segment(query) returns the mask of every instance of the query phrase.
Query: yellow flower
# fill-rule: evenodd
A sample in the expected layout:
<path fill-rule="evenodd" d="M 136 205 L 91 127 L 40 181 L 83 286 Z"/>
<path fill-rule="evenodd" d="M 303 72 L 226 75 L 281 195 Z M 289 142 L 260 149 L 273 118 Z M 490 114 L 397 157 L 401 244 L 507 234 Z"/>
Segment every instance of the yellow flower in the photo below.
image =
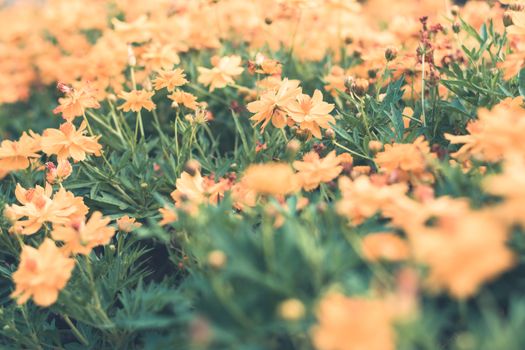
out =
<path fill-rule="evenodd" d="M 54 303 L 57 299 L 60 290 L 64 288 L 70 278 L 75 265 L 74 259 L 66 257 L 50 238 L 46 238 L 37 250 L 30 246 L 23 246 L 20 258 L 20 263 L 17 270 L 13 274 L 13 280 L 16 286 L 15 290 L 12 294 L 18 304 L 24 304 L 31 296 L 36 304 L 45 307 Z"/>
<path fill-rule="evenodd" d="M 392 233 L 385 232 L 383 233 L 374 233 L 365 236 L 362 241 L 362 252 L 365 259 L 371 261 L 385 260 L 390 261 L 402 261 L 407 259 L 410 255 L 410 251 L 407 242 L 398 236 Z"/>
<path fill-rule="evenodd" d="M 197 102 L 197 97 L 189 93 L 185 92 L 181 90 L 175 90 L 172 94 L 168 95 L 169 99 L 173 100 L 172 107 L 178 107 L 180 103 L 181 104 L 187 108 L 194 110 L 196 110 L 200 106 Z"/>
<path fill-rule="evenodd" d="M 76 117 L 83 116 L 86 108 L 100 108 L 100 105 L 97 100 L 96 95 L 96 91 L 87 84 L 76 89 L 68 87 L 61 90 L 66 92 L 66 96 L 62 98 L 59 98 L 59 105 L 53 111 L 54 114 L 62 113 L 62 116 L 66 121 L 71 122 Z"/>
<path fill-rule="evenodd" d="M 149 111 L 153 110 L 156 106 L 151 99 L 155 92 L 151 92 L 143 90 L 133 90 L 129 92 L 122 91 L 118 96 L 127 101 L 118 107 L 126 112 L 130 111 L 139 112 L 143 108 Z"/>

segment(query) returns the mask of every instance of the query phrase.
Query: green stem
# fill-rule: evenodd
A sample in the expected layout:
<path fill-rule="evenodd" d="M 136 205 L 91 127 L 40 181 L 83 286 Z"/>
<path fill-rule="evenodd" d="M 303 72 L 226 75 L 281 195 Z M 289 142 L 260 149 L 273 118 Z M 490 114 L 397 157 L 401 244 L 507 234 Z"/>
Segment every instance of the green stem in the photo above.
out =
<path fill-rule="evenodd" d="M 73 333 L 77 339 L 81 343 L 85 346 L 89 346 L 89 342 L 88 341 L 84 336 L 77 328 L 73 323 L 70 318 L 66 315 L 62 315 L 62 316 L 71 329 Z"/>

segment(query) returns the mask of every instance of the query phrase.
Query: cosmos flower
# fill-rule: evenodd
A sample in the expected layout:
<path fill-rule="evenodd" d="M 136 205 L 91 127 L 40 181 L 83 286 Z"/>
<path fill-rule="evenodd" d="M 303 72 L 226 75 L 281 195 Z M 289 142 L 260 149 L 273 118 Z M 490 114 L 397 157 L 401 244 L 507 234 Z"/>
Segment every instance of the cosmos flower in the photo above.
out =
<path fill-rule="evenodd" d="M 307 191 L 311 191 L 318 187 L 320 183 L 325 183 L 334 180 L 342 172 L 343 168 L 340 164 L 340 160 L 337 156 L 335 150 L 328 154 L 325 158 L 320 158 L 318 153 L 312 151 L 308 153 L 303 157 L 303 161 L 293 161 L 293 167 L 298 171 L 297 175 L 301 181 L 302 187 Z"/>
<path fill-rule="evenodd" d="M 95 246 L 108 244 L 115 233 L 115 229 L 108 225 L 111 219 L 103 217 L 101 213 L 97 211 L 91 215 L 90 219 L 86 221 L 85 217 L 77 217 L 64 224 L 54 225 L 51 235 L 54 240 L 64 242 L 63 251 L 69 254 L 81 254 L 88 255 Z"/>
<path fill-rule="evenodd" d="M 240 67 L 241 61 L 241 56 L 232 55 L 219 58 L 215 57 L 212 61 L 214 67 L 210 69 L 202 67 L 198 67 L 199 76 L 198 78 L 198 82 L 209 87 L 210 91 L 213 91 L 217 88 L 223 88 L 230 84 L 234 84 L 234 77 L 240 75 L 244 70 L 244 68 Z"/>
<path fill-rule="evenodd" d="M 299 125 L 300 129 L 309 131 L 317 138 L 322 138 L 321 129 L 330 129 L 330 124 L 336 123 L 334 117 L 329 114 L 334 108 L 334 104 L 329 104 L 323 101 L 323 96 L 320 90 L 315 90 L 315 91 L 312 97 L 305 94 L 298 95 L 296 100 L 287 105 L 287 114 Z"/>
<path fill-rule="evenodd" d="M 100 136 L 96 137 L 92 136 L 85 136 L 86 123 L 83 121 L 78 129 L 75 128 L 74 124 L 67 122 L 59 126 L 59 129 L 46 129 L 43 134 L 41 139 L 42 151 L 48 155 L 56 155 L 59 160 L 64 160 L 68 158 L 72 158 L 76 162 L 85 160 L 87 154 L 92 154 L 96 156 L 100 156 L 102 147 L 98 142 Z"/>
<path fill-rule="evenodd" d="M 26 245 L 22 247 L 18 269 L 14 272 L 12 277 L 15 284 L 15 289 L 11 295 L 18 304 L 24 304 L 31 297 L 37 305 L 45 307 L 51 305 L 57 300 L 59 292 L 64 288 L 70 278 L 75 265 L 75 260 L 67 257 L 63 253 L 50 238 L 46 238 L 41 245 L 37 249 Z"/>
<path fill-rule="evenodd" d="M 38 153 L 41 149 L 40 136 L 30 131 L 28 135 L 25 131 L 18 141 L 3 140 L 0 145 L 0 168 L 5 171 L 12 171 L 25 169 L 29 167 L 31 159 L 35 159 L 41 157 Z"/>
<path fill-rule="evenodd" d="M 138 112 L 143 108 L 150 111 L 156 108 L 156 106 L 151 99 L 155 92 L 150 91 L 140 90 L 133 90 L 129 92 L 122 91 L 118 96 L 126 101 L 121 105 L 117 108 L 127 112 L 131 111 Z"/>
<path fill-rule="evenodd" d="M 83 116 L 87 108 L 92 108 L 97 109 L 101 107 L 96 97 L 96 90 L 92 88 L 88 83 L 78 88 L 71 88 L 71 87 L 61 90 L 66 92 L 66 96 L 59 99 L 59 105 L 53 111 L 54 114 L 62 113 L 62 117 L 68 122 L 70 122 L 76 117 Z"/>
<path fill-rule="evenodd" d="M 183 69 L 175 69 L 170 71 L 162 70 L 158 71 L 157 77 L 153 80 L 154 88 L 158 90 L 165 88 L 169 91 L 173 91 L 177 87 L 184 85 L 188 82 L 185 78 L 186 74 L 185 76 Z"/>

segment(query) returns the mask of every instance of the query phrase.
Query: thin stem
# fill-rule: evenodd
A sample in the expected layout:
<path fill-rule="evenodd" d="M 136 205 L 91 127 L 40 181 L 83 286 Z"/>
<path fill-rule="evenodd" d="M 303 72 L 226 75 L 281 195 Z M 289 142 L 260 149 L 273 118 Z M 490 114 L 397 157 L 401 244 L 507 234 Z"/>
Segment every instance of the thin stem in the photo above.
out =
<path fill-rule="evenodd" d="M 73 323 L 70 318 L 66 315 L 62 315 L 63 319 L 64 319 L 71 329 L 73 333 L 77 339 L 81 343 L 85 346 L 89 346 L 89 342 L 88 341 L 84 336 L 77 328 Z"/>
<path fill-rule="evenodd" d="M 374 161 L 373 160 L 371 157 L 361 154 L 346 147 L 340 144 L 336 141 L 334 139 L 333 143 L 338 147 L 352 154 L 360 157 L 366 159 L 370 160 Z"/>
<path fill-rule="evenodd" d="M 421 117 L 422 117 L 423 126 L 426 127 L 425 103 L 425 52 L 423 52 L 421 56 L 422 58 L 422 71 L 421 90 L 421 103 L 422 113 Z"/>

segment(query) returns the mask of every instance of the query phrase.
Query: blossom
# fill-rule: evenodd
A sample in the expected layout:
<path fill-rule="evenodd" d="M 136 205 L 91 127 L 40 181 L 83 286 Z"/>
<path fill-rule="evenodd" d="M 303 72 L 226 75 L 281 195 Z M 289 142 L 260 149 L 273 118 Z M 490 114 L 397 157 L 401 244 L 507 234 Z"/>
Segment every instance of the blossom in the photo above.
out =
<path fill-rule="evenodd" d="M 17 184 L 15 191 L 15 195 L 18 201 L 21 205 L 14 204 L 10 206 L 6 205 L 4 213 L 13 223 L 12 231 L 16 233 L 28 235 L 36 233 L 42 226 L 46 222 L 57 224 L 61 224 L 69 222 L 72 218 L 85 215 L 88 210 L 83 201 L 82 197 L 75 197 L 73 193 L 67 191 L 62 187 L 53 195 L 52 187 L 48 185 L 44 188 L 40 186 L 30 189 L 25 189 L 21 185 Z M 24 220 L 20 219 L 27 218 Z"/>
<path fill-rule="evenodd" d="M 278 195 L 283 195 L 292 193 L 297 191 L 300 186 L 300 182 L 290 166 L 285 163 L 271 163 L 250 165 L 245 171 L 241 181 L 247 190 L 251 190 L 259 194 Z"/>
<path fill-rule="evenodd" d="M 271 121 L 274 126 L 278 128 L 283 128 L 286 124 L 286 112 L 287 108 L 303 90 L 299 86 L 299 81 L 285 79 L 274 89 L 270 89 L 260 96 L 259 100 L 249 103 L 247 106 L 248 112 L 255 113 L 251 118 L 255 123 L 256 125 L 261 123 L 262 130 L 264 130 L 267 124 Z"/>
<path fill-rule="evenodd" d="M 482 284 L 493 279 L 513 266 L 516 262 L 514 255 L 507 245 L 508 233 L 505 225 L 488 213 L 482 212 L 478 213 L 469 213 L 454 221 L 447 223 L 446 227 L 439 225 L 428 228 L 408 236 L 416 259 L 429 267 L 429 275 L 427 279 L 427 285 L 433 290 L 446 290 L 453 296 L 460 299 L 466 298 L 475 294 Z"/>
<path fill-rule="evenodd" d="M 230 186 L 229 182 L 225 179 L 221 179 L 219 182 L 215 182 L 212 178 L 202 176 L 199 169 L 196 169 L 192 175 L 186 171 L 183 172 L 176 182 L 176 188 L 171 194 L 171 196 L 174 201 L 177 208 L 181 208 L 192 214 L 197 213 L 199 205 L 204 203 L 215 204 L 224 196 L 224 193 Z"/>
<path fill-rule="evenodd" d="M 394 204 L 399 197 L 403 197 L 407 189 L 406 185 L 401 183 L 388 186 L 374 184 L 369 177 L 364 176 L 360 176 L 353 181 L 347 177 L 341 177 L 339 180 L 339 186 L 342 196 L 341 200 L 337 202 L 336 209 L 339 214 L 347 217 L 356 225 L 361 223 L 366 219 L 371 217 L 380 211 L 387 209 Z"/>
<path fill-rule="evenodd" d="M 288 114 L 295 122 L 299 124 L 300 129 L 309 131 L 317 138 L 322 138 L 321 132 L 320 128 L 330 129 L 330 123 L 335 123 L 334 117 L 329 114 L 334 108 L 334 104 L 329 104 L 323 101 L 323 96 L 320 90 L 315 90 L 315 91 L 312 97 L 305 94 L 298 95 L 296 100 L 287 105 L 287 110 Z"/>
<path fill-rule="evenodd" d="M 81 217 L 76 218 L 62 225 L 54 225 L 51 235 L 54 240 L 64 242 L 63 250 L 68 253 L 88 255 L 95 246 L 108 244 L 115 233 L 115 229 L 108 225 L 111 219 L 103 217 L 99 211 L 93 213 L 88 221 Z"/>
<path fill-rule="evenodd" d="M 478 119 L 469 123 L 467 127 L 468 135 L 457 135 L 445 134 L 445 138 L 449 140 L 452 144 L 463 144 L 459 150 L 451 155 L 461 161 L 472 157 L 491 162 L 495 162 L 500 160 L 507 154 L 513 154 L 518 153 L 525 156 L 525 144 L 521 142 L 522 136 L 525 131 L 525 112 L 521 107 L 513 105 L 512 101 L 509 103 L 501 103 L 495 106 L 492 110 L 482 109 L 478 111 Z"/>
<path fill-rule="evenodd" d="M 181 104 L 187 108 L 194 110 L 195 110 L 200 106 L 197 102 L 197 97 L 189 93 L 185 92 L 181 90 L 175 90 L 172 94 L 168 95 L 169 100 L 170 99 L 174 101 L 173 102 L 172 106 L 177 107 Z"/>
<path fill-rule="evenodd" d="M 41 151 L 40 136 L 30 131 L 29 135 L 24 132 L 18 141 L 3 140 L 0 145 L 0 168 L 5 171 L 10 171 L 26 169 L 30 164 L 30 159 L 38 158 L 41 156 L 35 152 Z"/>
<path fill-rule="evenodd" d="M 320 158 L 318 153 L 311 151 L 304 156 L 303 161 L 293 161 L 293 167 L 298 171 L 297 175 L 301 181 L 302 186 L 306 191 L 310 191 L 318 187 L 320 183 L 325 183 L 333 180 L 342 172 L 343 168 L 340 164 L 340 160 L 337 156 L 335 150 L 328 154 L 325 158 Z"/>
<path fill-rule="evenodd" d="M 58 160 L 64 160 L 70 157 L 76 162 L 85 160 L 87 154 L 92 154 L 96 156 L 100 156 L 102 146 L 97 142 L 100 137 L 89 136 L 85 136 L 86 123 L 84 121 L 77 130 L 73 123 L 67 122 L 60 125 L 59 129 L 54 129 L 50 128 L 45 130 L 41 139 L 42 151 L 48 155 L 57 155 Z"/>
<path fill-rule="evenodd" d="M 14 272 L 12 277 L 15 284 L 15 289 L 11 295 L 15 298 L 18 304 L 24 304 L 31 296 L 37 305 L 45 307 L 51 305 L 57 300 L 60 290 L 64 288 L 70 278 L 75 265 L 75 259 L 67 258 L 51 239 L 46 238 L 41 245 L 37 249 L 26 245 L 22 247 L 18 269 Z"/>
<path fill-rule="evenodd" d="M 139 42 L 143 42 L 149 40 L 151 36 L 151 24 L 148 20 L 147 15 L 142 15 L 132 22 L 123 22 L 114 17 L 111 21 L 114 27 L 115 34 L 117 32 L 118 37 L 127 43 Z"/>
<path fill-rule="evenodd" d="M 208 85 L 211 92 L 217 88 L 223 88 L 230 84 L 234 84 L 234 77 L 240 75 L 244 70 L 244 68 L 240 67 L 241 61 L 241 56 L 232 55 L 219 58 L 215 57 L 212 61 L 214 67 L 210 69 L 202 67 L 198 67 L 199 76 L 198 78 L 198 82 L 207 86 Z"/>
<path fill-rule="evenodd" d="M 336 293 L 330 293 L 321 300 L 316 313 L 318 322 L 311 330 L 312 341 L 316 349 L 321 350 L 395 350 L 395 340 L 392 322 L 392 313 L 387 303 L 378 299 L 368 299 L 356 297 L 349 297 Z"/>
<path fill-rule="evenodd" d="M 171 69 L 175 65 L 180 63 L 180 59 L 175 49 L 172 45 L 166 45 L 152 44 L 147 48 L 146 52 L 142 55 L 142 59 L 146 62 L 146 65 L 150 68 L 154 70 L 167 69 Z"/>
<path fill-rule="evenodd" d="M 162 215 L 162 219 L 159 223 L 159 225 L 163 226 L 174 222 L 177 221 L 178 217 L 176 211 L 172 208 L 168 206 L 159 209 L 160 214 Z"/>
<path fill-rule="evenodd" d="M 119 230 L 125 232 L 130 232 L 142 226 L 141 222 L 136 222 L 136 218 L 130 218 L 130 217 L 126 215 L 117 219 L 117 225 Z"/>
<path fill-rule="evenodd" d="M 395 143 L 391 145 L 387 144 L 382 152 L 377 152 L 375 159 L 380 170 L 396 177 L 396 181 L 405 181 L 412 178 L 419 179 L 431 179 L 431 174 L 427 170 L 427 159 L 431 159 L 430 148 L 427 141 L 421 136 L 416 139 L 413 143 L 409 143 L 403 144 Z"/>
<path fill-rule="evenodd" d="M 386 232 L 382 233 L 374 233 L 365 236 L 362 241 L 362 250 L 363 256 L 366 260 L 373 261 L 383 260 L 392 261 L 402 261 L 408 258 L 410 254 L 409 246 L 405 240 L 392 233 Z"/>
<path fill-rule="evenodd" d="M 168 91 L 173 91 L 177 87 L 184 85 L 188 82 L 185 78 L 186 74 L 185 76 L 183 69 L 176 69 L 172 70 L 159 70 L 157 77 L 153 81 L 154 87 L 157 91 L 163 88 L 167 88 Z"/>
<path fill-rule="evenodd" d="M 125 100 L 125 102 L 117 108 L 128 112 L 131 110 L 135 112 L 139 112 L 143 108 L 149 111 L 153 110 L 156 106 L 151 99 L 155 92 L 150 91 L 140 90 L 133 90 L 129 92 L 122 91 L 118 96 Z"/>
<path fill-rule="evenodd" d="M 71 122 L 76 116 L 83 116 L 86 108 L 100 108 L 100 105 L 96 97 L 96 90 L 86 84 L 86 85 L 79 87 L 78 89 L 72 88 L 65 89 L 66 93 L 66 97 L 59 98 L 59 105 L 53 111 L 54 114 L 62 113 L 62 116 L 66 121 Z"/>

